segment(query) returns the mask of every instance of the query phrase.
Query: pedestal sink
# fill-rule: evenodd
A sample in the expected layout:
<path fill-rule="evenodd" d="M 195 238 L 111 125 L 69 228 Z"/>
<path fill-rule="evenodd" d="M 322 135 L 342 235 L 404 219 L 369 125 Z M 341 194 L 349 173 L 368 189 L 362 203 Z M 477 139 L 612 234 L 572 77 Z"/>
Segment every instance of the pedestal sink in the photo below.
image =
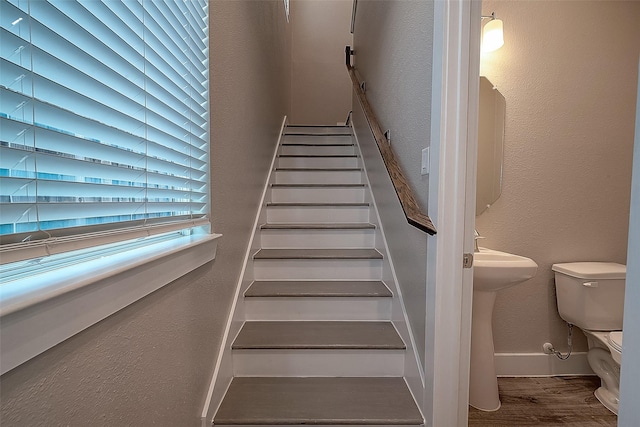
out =
<path fill-rule="evenodd" d="M 471 345 L 470 378 L 469 401 L 470 405 L 478 409 L 486 411 L 494 411 L 500 409 L 500 404 L 494 358 L 494 347 L 492 327 L 492 314 L 497 291 L 523 282 L 535 276 L 538 265 L 532 260 L 525 257 L 508 253 L 480 247 L 479 251 L 474 253 L 472 332 Z"/>

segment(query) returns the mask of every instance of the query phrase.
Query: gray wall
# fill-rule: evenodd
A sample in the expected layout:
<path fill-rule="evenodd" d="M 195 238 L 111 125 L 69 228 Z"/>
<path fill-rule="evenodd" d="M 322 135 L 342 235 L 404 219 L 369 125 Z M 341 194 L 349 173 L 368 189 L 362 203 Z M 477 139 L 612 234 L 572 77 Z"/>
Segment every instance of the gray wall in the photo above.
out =
<path fill-rule="evenodd" d="M 211 1 L 212 205 L 214 230 L 225 235 L 220 241 L 216 260 L 191 273 L 7 373 L 0 378 L 1 421 L 2 427 L 48 425 L 93 426 L 155 425 L 164 426 L 197 426 L 200 415 L 246 247 L 282 119 L 287 110 L 289 69 L 288 30 L 281 0 Z"/>
<path fill-rule="evenodd" d="M 353 38 L 350 32 L 352 0 L 291 0 L 291 25 L 292 39 L 291 62 L 291 109 L 290 124 L 310 124 L 333 125 L 339 122 L 344 122 L 351 107 L 351 84 L 344 62 L 344 49 L 346 45 L 351 45 Z"/>
<path fill-rule="evenodd" d="M 420 0 L 359 1 L 354 38 L 355 55 L 353 61 L 362 79 L 366 81 L 366 94 L 384 129 L 391 129 L 392 146 L 422 207 L 426 212 L 428 195 L 428 180 L 421 175 L 421 150 L 429 146 L 430 123 L 433 2 Z M 426 285 L 426 253 L 427 235 L 407 225 L 394 200 L 396 194 L 382 193 L 376 181 L 384 182 L 384 171 L 368 170 L 389 246 L 418 350 L 423 363 L 425 348 Z M 355 125 L 359 135 L 369 131 L 366 124 L 356 114 Z"/>
<path fill-rule="evenodd" d="M 495 204 L 477 218 L 477 229 L 486 238 L 480 242 L 483 246 L 529 256 L 539 264 L 536 278 L 498 293 L 494 314 L 494 338 L 497 352 L 541 352 L 542 343 L 549 340 L 556 348 L 566 351 L 566 326 L 557 313 L 554 282 L 551 267 L 554 262 L 599 261 L 626 262 L 638 57 L 640 50 L 640 3 L 624 1 L 594 1 L 520 2 L 484 1 L 483 15 L 494 12 L 504 21 L 505 45 L 497 51 L 482 55 L 481 70 L 506 98 L 506 118 L 504 180 L 503 193 Z M 586 339 L 578 332 L 574 349 L 586 351 Z"/>

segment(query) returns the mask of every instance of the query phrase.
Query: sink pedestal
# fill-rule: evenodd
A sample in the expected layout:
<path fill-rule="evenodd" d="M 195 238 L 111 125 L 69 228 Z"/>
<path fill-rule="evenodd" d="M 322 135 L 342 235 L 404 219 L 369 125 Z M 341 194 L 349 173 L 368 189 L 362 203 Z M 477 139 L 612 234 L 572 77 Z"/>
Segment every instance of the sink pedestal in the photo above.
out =
<path fill-rule="evenodd" d="M 497 291 L 516 285 L 534 277 L 538 266 L 533 260 L 517 255 L 484 248 L 480 248 L 474 255 L 472 324 L 469 401 L 470 405 L 478 409 L 486 411 L 494 411 L 500 409 L 500 404 L 494 358 L 494 347 L 492 327 L 492 318 L 495 300 Z"/>
<path fill-rule="evenodd" d="M 494 356 L 494 345 L 492 329 L 492 319 L 493 309 L 497 291 L 482 291 L 474 290 L 473 294 L 470 369 L 469 404 L 478 409 L 485 411 L 494 411 L 499 409 L 501 404 L 499 398 Z"/>

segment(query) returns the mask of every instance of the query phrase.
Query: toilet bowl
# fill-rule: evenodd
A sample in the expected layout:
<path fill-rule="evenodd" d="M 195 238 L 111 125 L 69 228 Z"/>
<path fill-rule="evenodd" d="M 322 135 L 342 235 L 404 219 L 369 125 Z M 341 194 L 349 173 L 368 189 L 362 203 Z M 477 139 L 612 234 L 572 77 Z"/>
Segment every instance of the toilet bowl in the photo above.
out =
<path fill-rule="evenodd" d="M 593 394 L 607 409 L 616 414 L 618 413 L 620 370 L 623 334 L 622 327 L 626 266 L 615 263 L 589 262 L 554 264 L 551 269 L 555 272 L 555 280 L 558 310 L 561 317 L 567 322 L 580 328 L 587 337 L 589 349 L 587 356 L 591 369 L 601 378 L 601 385 Z"/>
<path fill-rule="evenodd" d="M 620 369 L 621 349 L 612 348 L 610 342 L 610 334 L 623 334 L 620 331 L 608 332 L 583 330 L 588 339 L 589 345 L 589 350 L 587 356 L 589 364 L 592 369 L 601 379 L 601 386 L 595 390 L 594 394 L 599 401 L 608 409 L 617 415 L 618 414 L 619 400 Z"/>
<path fill-rule="evenodd" d="M 613 360 L 620 365 L 621 361 L 622 345 L 623 335 L 623 331 L 615 331 L 609 333 L 607 337 L 607 344 L 611 352 Z"/>

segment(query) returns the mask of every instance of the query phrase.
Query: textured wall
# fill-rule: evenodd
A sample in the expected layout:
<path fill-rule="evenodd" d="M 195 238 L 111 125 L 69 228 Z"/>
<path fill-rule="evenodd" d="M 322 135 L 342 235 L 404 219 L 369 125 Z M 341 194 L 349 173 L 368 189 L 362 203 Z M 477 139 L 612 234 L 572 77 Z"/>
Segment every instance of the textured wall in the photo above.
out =
<path fill-rule="evenodd" d="M 299 124 L 324 124 L 334 125 L 338 122 L 343 122 L 351 108 L 351 83 L 344 64 L 344 47 L 352 44 L 353 39 L 350 32 L 352 0 L 291 0 L 291 28 L 292 34 L 291 67 L 292 73 L 291 110 L 290 123 Z"/>
<path fill-rule="evenodd" d="M 496 352 L 540 352 L 544 341 L 550 341 L 559 349 L 566 350 L 566 326 L 557 313 L 554 284 L 551 265 L 558 262 L 585 261 L 609 261 L 625 263 L 626 259 L 637 68 L 640 45 L 640 3 L 625 1 L 530 1 L 522 2 L 484 1 L 483 15 L 493 12 L 504 21 L 505 47 L 482 57 L 481 74 L 487 76 L 506 98 L 506 123 L 503 194 L 492 207 L 477 218 L 477 228 L 485 238 L 480 245 L 528 256 L 538 262 L 539 268 L 536 278 L 498 294 L 494 317 Z M 586 350 L 586 341 L 579 333 L 575 350 Z"/>
<path fill-rule="evenodd" d="M 392 1 L 359 1 L 354 38 L 354 63 L 362 79 L 366 81 L 366 94 L 384 129 L 390 129 L 393 148 L 420 203 L 426 212 L 428 180 L 421 176 L 421 150 L 429 145 L 430 123 L 433 2 L 412 0 Z M 377 202 L 409 318 L 419 352 L 424 362 L 426 293 L 426 234 L 407 226 L 402 214 L 395 207 L 394 194 L 379 194 L 374 181 L 372 186 Z M 355 123 L 366 131 L 366 123 Z"/>
<path fill-rule="evenodd" d="M 266 174 L 282 119 L 287 110 L 289 61 L 287 27 L 281 0 L 211 1 L 212 190 L 214 231 L 224 234 L 218 246 L 217 259 L 0 377 L 1 417 L 2 427 L 50 425 L 90 426 L 199 426 L 199 419 L 223 331 Z"/>

